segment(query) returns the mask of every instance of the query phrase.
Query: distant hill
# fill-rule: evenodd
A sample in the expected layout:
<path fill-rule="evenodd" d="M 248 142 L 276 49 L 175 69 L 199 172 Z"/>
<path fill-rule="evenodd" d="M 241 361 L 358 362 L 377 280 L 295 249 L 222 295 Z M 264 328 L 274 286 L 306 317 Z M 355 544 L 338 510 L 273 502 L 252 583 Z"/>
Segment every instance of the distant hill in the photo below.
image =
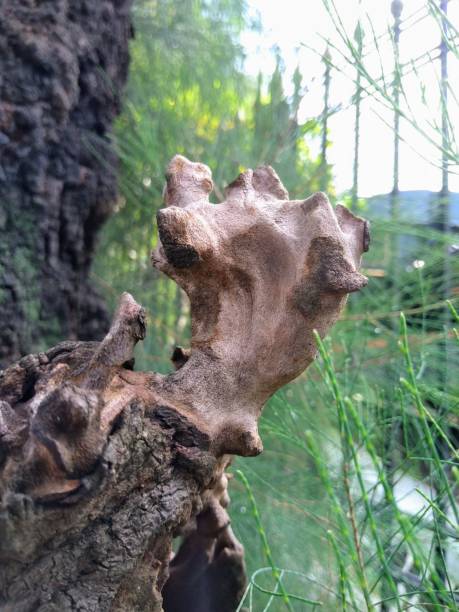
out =
<path fill-rule="evenodd" d="M 438 193 L 425 190 L 418 190 L 414 191 L 404 191 L 399 193 L 400 211 L 400 221 L 405 222 L 409 222 L 417 224 L 428 225 L 438 218 L 439 202 L 440 197 Z M 384 194 L 371 197 L 367 199 L 368 205 L 368 209 L 364 215 L 370 219 L 390 219 L 391 194 Z M 449 193 L 450 221 L 451 226 L 454 231 L 459 231 L 459 193 Z"/>

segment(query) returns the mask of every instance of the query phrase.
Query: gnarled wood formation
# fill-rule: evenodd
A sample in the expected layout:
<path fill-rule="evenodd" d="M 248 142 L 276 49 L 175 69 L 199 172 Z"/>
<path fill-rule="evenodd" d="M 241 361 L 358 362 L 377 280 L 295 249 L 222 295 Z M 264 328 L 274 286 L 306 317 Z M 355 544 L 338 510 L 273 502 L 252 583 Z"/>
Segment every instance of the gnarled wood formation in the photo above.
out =
<path fill-rule="evenodd" d="M 368 223 L 353 215 L 343 206 L 332 208 L 325 194 L 318 193 L 303 201 L 289 201 L 287 192 L 272 168 L 264 167 L 244 172 L 226 189 L 226 201 L 217 205 L 209 204 L 212 181 L 209 168 L 176 155 L 169 165 L 164 198 L 166 207 L 157 214 L 160 244 L 152 256 L 155 267 L 172 277 L 188 294 L 191 304 L 192 330 L 191 352 L 184 366 L 160 382 L 161 393 L 193 415 L 202 430 L 208 432 L 214 452 L 256 456 L 263 449 L 257 430 L 257 421 L 264 403 L 280 387 L 299 375 L 314 359 L 316 349 L 313 337 L 314 328 L 323 336 L 336 320 L 345 302 L 347 294 L 363 287 L 368 280 L 358 272 L 361 255 L 368 247 Z"/>
<path fill-rule="evenodd" d="M 235 609 L 244 587 L 243 552 L 229 525 L 226 469 L 233 454 L 254 455 L 263 450 L 256 425 L 264 403 L 280 387 L 301 373 L 315 357 L 314 328 L 323 336 L 337 318 L 348 293 L 364 286 L 367 280 L 358 271 L 361 255 L 368 247 L 367 223 L 340 206 L 333 210 L 324 194 L 316 194 L 303 201 L 291 201 L 275 172 L 268 166 L 245 172 L 227 188 L 227 200 L 219 205 L 209 204 L 212 181 L 209 168 L 176 155 L 169 165 L 164 196 L 166 207 L 158 213 L 160 244 L 152 257 L 154 265 L 177 281 L 190 297 L 192 316 L 191 350 L 176 349 L 173 358 L 176 371 L 166 376 L 132 370 L 134 345 L 145 336 L 145 313 L 129 294 L 123 294 L 108 336 L 101 342 L 66 342 L 44 353 L 27 357 L 0 373 L 0 610 L 162 610 L 177 612 L 229 612 Z M 180 533 L 185 540 L 172 560 L 171 540 Z"/>

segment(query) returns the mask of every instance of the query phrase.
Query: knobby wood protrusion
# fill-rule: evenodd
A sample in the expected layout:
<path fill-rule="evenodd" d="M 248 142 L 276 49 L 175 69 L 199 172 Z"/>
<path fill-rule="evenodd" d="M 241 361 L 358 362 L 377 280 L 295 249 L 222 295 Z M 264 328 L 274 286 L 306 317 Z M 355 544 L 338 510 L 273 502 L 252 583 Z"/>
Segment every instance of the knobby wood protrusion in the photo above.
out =
<path fill-rule="evenodd" d="M 346 300 L 347 294 L 363 287 L 368 280 L 358 272 L 361 255 L 368 247 L 368 224 L 340 205 L 334 211 L 326 196 L 318 193 L 302 201 L 292 201 L 274 170 L 267 166 L 244 172 L 226 189 L 226 201 L 217 205 L 209 203 L 212 180 L 209 168 L 176 155 L 169 164 L 164 197 L 166 207 L 158 212 L 159 245 L 152 257 L 155 267 L 172 277 L 188 294 L 191 304 L 192 329 L 191 350 L 181 368 L 161 381 L 161 393 L 186 408 L 203 430 L 207 431 L 215 454 L 257 455 L 263 448 L 256 426 L 263 405 L 276 390 L 300 374 L 314 358 L 316 351 L 312 333 L 316 328 L 322 336 L 336 320 Z"/>
<path fill-rule="evenodd" d="M 231 529 L 228 514 L 227 471 L 232 455 L 256 455 L 263 449 L 256 425 L 265 401 L 280 387 L 300 374 L 315 357 L 314 328 L 323 336 L 338 317 L 348 293 L 362 288 L 367 280 L 358 272 L 362 252 L 368 249 L 368 224 L 341 206 L 334 210 L 323 193 L 301 201 L 292 201 L 272 167 L 244 171 L 226 190 L 226 201 L 215 206 L 208 201 L 213 184 L 209 168 L 176 155 L 169 165 L 164 196 L 166 207 L 158 213 L 159 244 L 152 256 L 154 265 L 178 282 L 191 299 L 192 336 L 190 349 L 176 348 L 172 358 L 175 371 L 168 375 L 133 371 L 133 346 L 145 336 L 145 312 L 129 294 L 123 294 L 109 333 L 102 342 L 65 342 L 44 353 L 27 356 L 0 374 L 0 610 L 141 610 L 180 612 L 230 612 L 236 609 L 245 585 L 243 551 Z M 181 535 L 183 542 L 175 557 L 171 552 L 172 538 Z"/>

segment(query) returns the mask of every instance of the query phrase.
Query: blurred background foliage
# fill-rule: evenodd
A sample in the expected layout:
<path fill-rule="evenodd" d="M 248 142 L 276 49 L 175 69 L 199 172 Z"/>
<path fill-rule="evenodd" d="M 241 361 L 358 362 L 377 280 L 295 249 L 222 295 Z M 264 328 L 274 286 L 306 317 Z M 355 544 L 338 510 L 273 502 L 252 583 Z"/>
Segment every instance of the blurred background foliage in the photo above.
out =
<path fill-rule="evenodd" d="M 233 527 L 245 546 L 250 583 L 243 605 L 249 610 L 368 609 L 456 609 L 459 604 L 458 490 L 459 344 L 455 335 L 459 289 L 458 239 L 453 226 L 442 223 L 443 202 L 455 194 L 430 194 L 428 222 L 420 222 L 414 213 L 422 204 L 398 194 L 363 200 L 350 190 L 338 197 L 373 222 L 371 251 L 363 259 L 370 285 L 358 295 L 352 295 L 343 316 L 321 348 L 321 360 L 271 399 L 259 425 L 266 450 L 261 457 L 234 461 L 247 480 L 236 477 L 231 486 Z M 169 358 L 175 345 L 189 343 L 189 302 L 176 285 L 152 269 L 149 254 L 156 244 L 155 214 L 160 205 L 166 165 L 175 152 L 205 163 L 213 170 L 215 203 L 223 199 L 224 187 L 243 169 L 266 163 L 274 166 L 293 200 L 323 188 L 336 201 L 331 168 L 320 142 L 328 148 L 326 99 L 323 115 L 300 120 L 299 110 L 305 91 L 304 78 L 298 68 L 286 88 L 283 60 L 277 50 L 274 73 L 254 78 L 244 72 L 244 50 L 239 39 L 244 29 L 262 29 L 260 21 L 250 18 L 243 0 L 139 0 L 134 7 L 136 35 L 131 47 L 132 59 L 124 112 L 117 125 L 116 140 L 120 157 L 120 196 L 116 213 L 104 229 L 93 274 L 112 307 L 122 291 L 129 291 L 147 308 L 149 329 L 145 342 L 137 350 L 137 368 L 170 372 Z M 350 38 L 344 37 L 349 60 L 357 69 L 356 85 L 363 88 L 374 83 Z M 375 92 L 397 112 L 393 83 L 403 79 L 396 64 L 393 80 Z M 455 144 L 448 141 L 448 163 L 454 163 Z M 431 19 L 443 19 L 436 4 L 431 10 Z M 455 47 L 445 33 L 449 48 Z"/>

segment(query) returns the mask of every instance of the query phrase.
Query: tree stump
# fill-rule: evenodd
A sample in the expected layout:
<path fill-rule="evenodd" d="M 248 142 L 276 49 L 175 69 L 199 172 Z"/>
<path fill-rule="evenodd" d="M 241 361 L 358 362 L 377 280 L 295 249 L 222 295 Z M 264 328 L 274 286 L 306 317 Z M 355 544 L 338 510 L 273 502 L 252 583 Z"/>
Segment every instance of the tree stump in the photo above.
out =
<path fill-rule="evenodd" d="M 164 196 L 166 207 L 158 211 L 159 246 L 152 256 L 153 265 L 173 278 L 190 297 L 192 321 L 191 351 L 177 349 L 172 357 L 177 370 L 169 375 L 133 371 L 133 348 L 145 335 L 145 313 L 129 294 L 123 294 L 109 333 L 102 342 L 64 342 L 47 351 L 25 357 L 0 374 L 0 611 L 109 611 L 228 612 L 235 611 L 245 586 L 243 550 L 232 533 L 228 517 L 227 468 L 233 455 L 254 456 L 263 450 L 256 425 L 265 401 L 278 389 L 301 373 L 315 357 L 314 329 L 324 336 L 343 308 L 347 294 L 364 286 L 367 279 L 358 272 L 362 252 L 368 249 L 368 224 L 339 205 L 334 210 L 323 193 L 292 202 L 272 167 L 245 171 L 227 189 L 225 203 L 209 204 L 212 181 L 209 168 L 176 155 L 168 166 Z M 180 535 L 184 539 L 175 557 L 171 553 L 172 539 Z"/>

